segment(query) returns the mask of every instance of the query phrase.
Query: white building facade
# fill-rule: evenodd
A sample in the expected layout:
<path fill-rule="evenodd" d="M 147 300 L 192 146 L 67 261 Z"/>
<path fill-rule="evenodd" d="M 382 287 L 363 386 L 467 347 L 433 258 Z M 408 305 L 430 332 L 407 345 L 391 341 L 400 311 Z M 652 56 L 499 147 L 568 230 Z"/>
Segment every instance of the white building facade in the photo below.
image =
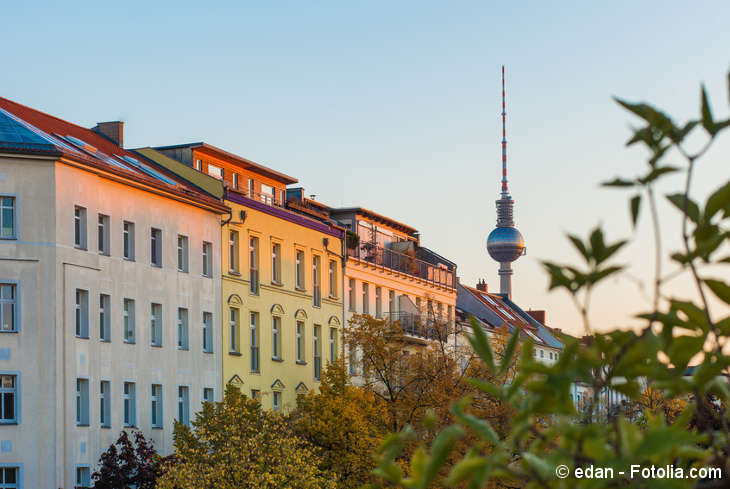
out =
<path fill-rule="evenodd" d="M 172 453 L 173 419 L 188 423 L 203 401 L 221 399 L 220 234 L 222 206 L 162 176 L 149 172 L 136 174 L 126 151 L 103 142 L 92 132 L 0 99 L 0 228 L 0 405 L 0 488 L 65 488 L 89 486 L 99 457 L 124 429 L 139 428 L 161 454 Z M 125 171 L 88 156 L 100 148 L 118 162 L 129 162 Z M 3 123 L 34 142 L 22 145 L 2 131 Z"/>

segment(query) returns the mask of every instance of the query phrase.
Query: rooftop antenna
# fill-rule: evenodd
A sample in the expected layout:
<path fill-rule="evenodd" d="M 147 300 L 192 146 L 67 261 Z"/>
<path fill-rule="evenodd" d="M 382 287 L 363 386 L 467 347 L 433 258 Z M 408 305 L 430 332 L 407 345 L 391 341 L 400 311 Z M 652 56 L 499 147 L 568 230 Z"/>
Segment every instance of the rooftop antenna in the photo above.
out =
<path fill-rule="evenodd" d="M 502 67 L 502 125 L 502 170 L 501 191 L 503 198 L 510 194 L 508 192 L 507 169 L 507 151 L 506 128 L 506 114 L 505 91 L 505 68 L 503 64 Z"/>

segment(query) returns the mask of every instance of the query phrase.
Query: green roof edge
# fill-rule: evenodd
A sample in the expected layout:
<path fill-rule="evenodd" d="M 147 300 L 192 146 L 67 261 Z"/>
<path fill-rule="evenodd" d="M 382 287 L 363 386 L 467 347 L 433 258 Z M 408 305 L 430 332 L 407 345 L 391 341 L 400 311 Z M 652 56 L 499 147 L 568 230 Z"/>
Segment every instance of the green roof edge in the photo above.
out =
<path fill-rule="evenodd" d="M 132 150 L 171 172 L 183 178 L 211 196 L 222 200 L 224 193 L 224 189 L 222 181 L 200 172 L 150 147 L 146 147 Z"/>

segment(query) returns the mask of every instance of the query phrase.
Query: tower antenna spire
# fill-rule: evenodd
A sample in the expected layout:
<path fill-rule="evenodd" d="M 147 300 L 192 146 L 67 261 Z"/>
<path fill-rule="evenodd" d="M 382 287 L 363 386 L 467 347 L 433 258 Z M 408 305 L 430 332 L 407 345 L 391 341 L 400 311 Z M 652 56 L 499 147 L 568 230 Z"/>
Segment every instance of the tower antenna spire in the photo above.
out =
<path fill-rule="evenodd" d="M 501 192 L 503 196 L 508 195 L 507 166 L 507 151 L 506 128 L 506 113 L 505 90 L 505 68 L 502 64 L 502 114 L 501 112 L 502 120 L 502 169 Z"/>

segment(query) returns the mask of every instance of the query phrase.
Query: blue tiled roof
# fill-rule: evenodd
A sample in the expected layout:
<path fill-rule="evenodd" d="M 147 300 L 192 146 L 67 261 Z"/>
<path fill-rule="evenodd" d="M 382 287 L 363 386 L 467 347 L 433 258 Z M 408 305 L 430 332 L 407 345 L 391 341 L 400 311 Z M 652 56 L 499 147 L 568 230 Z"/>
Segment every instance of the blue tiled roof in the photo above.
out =
<path fill-rule="evenodd" d="M 37 132 L 33 131 L 29 126 L 12 114 L 0 108 L 0 146 L 8 148 L 12 148 L 20 150 L 53 151 L 57 150 L 56 145 L 48 139 L 42 136 Z"/>

